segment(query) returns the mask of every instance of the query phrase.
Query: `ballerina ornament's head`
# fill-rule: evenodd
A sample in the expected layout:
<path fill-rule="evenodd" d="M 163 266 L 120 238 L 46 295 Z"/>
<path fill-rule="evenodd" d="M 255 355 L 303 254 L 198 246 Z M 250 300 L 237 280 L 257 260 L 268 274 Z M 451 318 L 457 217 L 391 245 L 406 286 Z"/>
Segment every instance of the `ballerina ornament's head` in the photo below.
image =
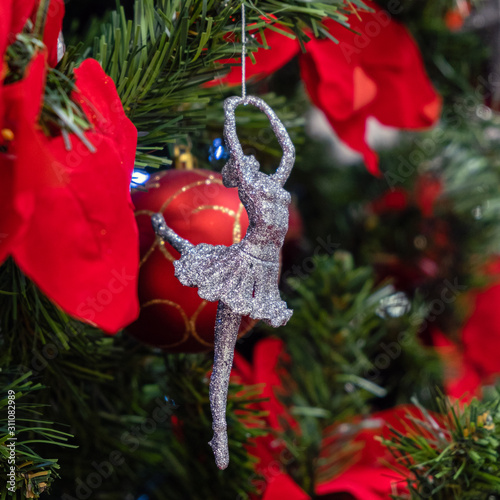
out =
<path fill-rule="evenodd" d="M 238 178 L 246 171 L 256 171 L 260 169 L 260 164 L 253 155 L 246 156 L 243 151 L 237 135 L 235 111 L 237 106 L 241 104 L 247 104 L 247 100 L 241 97 L 233 96 L 224 101 L 225 120 L 224 131 L 224 137 L 226 145 L 230 151 L 230 158 L 222 170 L 223 182 L 226 187 L 238 187 Z"/>
<path fill-rule="evenodd" d="M 239 97 L 238 95 L 225 99 L 224 104 L 225 119 L 224 128 L 224 137 L 226 145 L 229 149 L 230 157 L 228 161 L 222 170 L 223 182 L 226 187 L 238 187 L 239 181 L 243 175 L 260 170 L 260 164 L 253 155 L 245 155 L 242 148 L 237 135 L 235 109 L 242 104 L 251 104 L 266 114 L 270 122 L 271 127 L 277 138 L 279 143 L 283 150 L 283 155 L 279 166 L 276 172 L 270 177 L 282 186 L 286 181 L 294 164 L 295 156 L 295 150 L 292 142 L 285 128 L 272 109 L 260 98 L 253 96 Z"/>

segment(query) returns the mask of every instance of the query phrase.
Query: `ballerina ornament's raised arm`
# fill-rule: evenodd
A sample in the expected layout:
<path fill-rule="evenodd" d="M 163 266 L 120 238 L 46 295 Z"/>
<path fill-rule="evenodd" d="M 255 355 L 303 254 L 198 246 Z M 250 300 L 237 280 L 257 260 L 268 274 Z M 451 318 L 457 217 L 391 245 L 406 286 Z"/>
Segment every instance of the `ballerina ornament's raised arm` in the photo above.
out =
<path fill-rule="evenodd" d="M 168 242 L 181 253 L 180 259 L 175 262 L 175 275 L 185 286 L 198 287 L 199 296 L 209 301 L 218 301 L 215 329 L 214 363 L 209 390 L 214 435 L 209 444 L 213 450 L 217 467 L 225 469 L 229 462 L 226 410 L 228 388 L 236 341 L 242 316 L 263 320 L 274 327 L 282 326 L 290 319 L 292 312 L 281 299 L 278 287 L 279 275 L 279 255 L 288 227 L 288 206 L 291 200 L 290 194 L 283 188 L 295 161 L 295 150 L 287 131 L 272 109 L 260 97 L 246 96 L 244 90 L 242 97 L 229 97 L 224 102 L 225 119 L 224 137 L 231 156 L 222 171 L 224 187 L 238 189 L 239 197 L 248 214 L 249 226 L 243 240 L 228 247 L 221 245 L 216 246 L 202 243 L 195 246 L 178 235 L 167 226 L 161 213 L 153 215 L 152 222 L 157 235 Z M 235 110 L 241 104 L 255 106 L 266 114 L 283 150 L 283 155 L 279 166 L 274 174 L 268 176 L 259 170 L 260 166 L 255 157 L 245 155 L 237 137 Z"/>

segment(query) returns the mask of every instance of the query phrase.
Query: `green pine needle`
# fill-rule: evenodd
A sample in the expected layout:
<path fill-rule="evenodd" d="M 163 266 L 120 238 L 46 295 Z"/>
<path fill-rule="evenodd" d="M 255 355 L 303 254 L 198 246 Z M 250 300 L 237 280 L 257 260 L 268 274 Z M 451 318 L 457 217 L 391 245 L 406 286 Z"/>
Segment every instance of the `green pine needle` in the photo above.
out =
<path fill-rule="evenodd" d="M 500 398 L 497 393 L 497 398 L 489 401 L 474 400 L 469 404 L 451 403 L 444 395 L 438 398 L 440 413 L 433 415 L 424 410 L 422 418 L 408 417 L 412 423 L 412 430 L 404 434 L 391 429 L 391 437 L 381 440 L 389 449 L 398 462 L 397 471 L 407 477 L 409 496 L 392 498 L 418 500 L 425 498 L 431 498 L 437 500 L 470 500 L 495 498 L 500 492 Z"/>

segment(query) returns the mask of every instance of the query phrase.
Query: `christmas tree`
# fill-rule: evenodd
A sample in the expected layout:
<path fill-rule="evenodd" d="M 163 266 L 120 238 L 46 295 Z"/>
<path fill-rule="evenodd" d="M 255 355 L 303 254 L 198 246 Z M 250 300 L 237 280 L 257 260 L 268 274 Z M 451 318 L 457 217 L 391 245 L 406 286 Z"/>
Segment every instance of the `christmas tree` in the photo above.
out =
<path fill-rule="evenodd" d="M 495 50 L 500 20 L 498 6 L 488 0 L 427 0 L 423 2 L 388 0 L 274 1 L 151 0 L 66 2 L 59 0 L 4 1 L 0 9 L 0 50 L 4 61 L 0 99 L 0 498 L 129 500 L 232 499 L 500 499 L 500 398 L 496 386 L 500 369 L 499 274 L 500 224 L 499 69 Z M 224 100 L 245 91 L 269 104 L 293 141 L 296 159 L 285 188 L 292 198 L 280 261 L 280 295 L 294 313 L 285 325 L 275 329 L 249 314 L 240 323 L 226 409 L 230 460 L 227 470 L 218 470 L 208 443 L 212 438 L 211 382 L 217 304 L 180 282 L 173 272 L 179 249 L 155 235 L 150 217 L 160 212 L 171 229 L 194 245 L 238 246 L 254 223 L 234 188 L 227 187 L 234 146 L 224 136 Z M 284 153 L 268 117 L 251 106 L 239 106 L 236 114 L 237 134 L 245 155 L 254 155 L 264 174 L 274 175 Z M 213 268 L 231 282 L 236 270 L 216 261 Z M 279 300 L 267 293 L 264 303 Z"/>

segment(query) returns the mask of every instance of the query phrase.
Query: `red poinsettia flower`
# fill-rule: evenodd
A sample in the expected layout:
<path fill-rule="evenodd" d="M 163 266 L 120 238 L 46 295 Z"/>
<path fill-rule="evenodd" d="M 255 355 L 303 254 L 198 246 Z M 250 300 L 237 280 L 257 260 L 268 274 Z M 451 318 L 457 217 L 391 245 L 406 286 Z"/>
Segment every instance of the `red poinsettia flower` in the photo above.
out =
<path fill-rule="evenodd" d="M 392 493 L 403 493 L 405 484 L 402 477 L 380 461 L 394 462 L 389 452 L 375 437 L 382 435 L 389 437 L 389 426 L 403 432 L 404 426 L 403 421 L 409 412 L 413 414 L 419 413 L 414 407 L 403 407 L 375 414 L 367 420 L 358 419 L 354 423 L 361 429 L 354 441 L 363 445 L 363 449 L 356 458 L 354 464 L 332 480 L 319 484 L 316 489 L 316 495 L 321 496 L 336 493 L 346 493 L 358 500 L 385 500 Z M 280 420 L 284 418 L 293 426 L 294 421 L 276 397 L 276 393 L 283 390 L 280 377 L 286 376 L 278 362 L 283 353 L 283 342 L 273 338 L 261 340 L 255 347 L 252 365 L 241 356 L 235 353 L 233 374 L 246 384 L 262 384 L 264 388 L 262 396 L 270 399 L 259 404 L 259 408 L 268 412 L 267 424 L 278 433 L 281 429 Z M 284 498 L 291 500 L 303 500 L 311 498 L 293 480 L 286 472 L 287 453 L 283 444 L 275 434 L 255 439 L 255 447 L 250 447 L 249 451 L 260 460 L 256 467 L 257 472 L 264 478 L 263 483 L 257 483 L 261 492 L 261 497 L 265 500 L 278 500 Z"/>
<path fill-rule="evenodd" d="M 138 239 L 129 188 L 134 161 L 137 138 L 137 131 L 124 112 L 114 84 L 96 60 L 86 60 L 75 70 L 76 86 L 72 99 L 80 104 L 92 126 L 85 134 L 87 145 L 75 135 L 68 134 L 71 145 L 69 150 L 61 134 L 51 138 L 45 135 L 38 124 L 44 92 L 47 54 L 43 51 L 36 55 L 27 68 L 23 80 L 2 87 L 3 104 L 2 129 L 5 140 L 0 155 L 0 173 L 3 179 L 0 201 L 0 263 L 10 254 L 25 274 L 35 282 L 44 293 L 69 314 L 92 323 L 109 332 L 115 332 L 135 319 L 138 313 L 136 290 L 138 267 Z M 52 29 L 53 34 L 58 33 L 60 28 Z"/>
<path fill-rule="evenodd" d="M 462 331 L 462 340 L 464 347 L 464 359 L 473 366 L 484 382 L 488 382 L 500 373 L 500 358 L 498 354 L 500 350 L 500 316 L 498 312 L 498 307 L 500 303 L 500 259 L 495 263 L 489 266 L 487 270 L 490 276 L 495 276 L 495 284 L 477 293 L 474 299 L 474 308 Z"/>
<path fill-rule="evenodd" d="M 401 467 L 387 448 L 378 440 L 381 436 L 389 440 L 393 435 L 391 429 L 402 434 L 406 434 L 414 428 L 413 419 L 421 420 L 423 416 L 422 412 L 414 405 L 401 405 L 394 408 L 373 414 L 368 418 L 359 422 L 365 428 L 355 437 L 354 444 L 361 442 L 364 446 L 356 463 L 334 479 L 318 486 L 316 493 L 320 495 L 330 495 L 334 493 L 344 493 L 357 500 L 384 500 L 394 495 L 406 498 L 408 493 L 407 484 L 407 471 Z M 438 416 L 432 416 L 439 422 Z M 432 438 L 430 432 L 428 436 L 422 436 Z"/>
<path fill-rule="evenodd" d="M 374 117 L 384 125 L 408 129 L 420 129 L 433 125 L 439 117 L 441 102 L 426 74 L 418 47 L 405 27 L 371 1 L 367 1 L 373 12 L 358 12 L 359 18 L 353 14 L 350 18 L 351 32 L 329 18 L 323 22 L 330 34 L 341 42 L 337 45 L 330 39 L 313 39 L 306 44 L 306 53 L 300 55 L 301 75 L 313 103 L 323 111 L 340 139 L 353 149 L 361 153 L 369 172 L 379 175 L 377 155 L 366 142 L 366 126 L 368 117 Z M 256 65 L 248 57 L 247 76 L 266 76 L 275 71 L 300 52 L 299 42 L 267 28 L 265 35 L 270 50 L 262 49 L 255 53 Z M 222 81 L 231 84 L 240 84 L 241 75 L 238 67 L 233 67 Z M 235 62 L 233 60 L 225 60 L 221 63 Z"/>

